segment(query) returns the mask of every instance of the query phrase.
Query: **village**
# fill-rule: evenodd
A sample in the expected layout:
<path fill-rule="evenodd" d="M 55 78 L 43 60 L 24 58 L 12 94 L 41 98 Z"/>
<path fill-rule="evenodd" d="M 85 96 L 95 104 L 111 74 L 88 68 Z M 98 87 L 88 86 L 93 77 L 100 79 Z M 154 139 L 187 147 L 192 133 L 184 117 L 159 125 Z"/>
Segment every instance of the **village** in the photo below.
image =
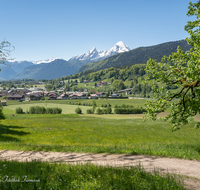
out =
<path fill-rule="evenodd" d="M 72 91 L 72 88 L 68 89 L 71 91 L 68 91 L 62 87 L 62 88 L 56 90 L 48 91 L 45 86 L 41 87 L 40 87 L 34 86 L 36 87 L 26 88 L 19 88 L 13 87 L 9 89 L 4 89 L 0 87 L 0 96 L 4 100 L 1 100 L 2 105 L 5 106 L 6 104 L 6 100 L 13 100 L 21 102 L 24 101 L 29 101 L 46 100 L 44 99 L 53 100 L 57 100 L 76 99 L 93 99 L 104 98 L 102 97 L 108 98 L 108 94 L 104 92 L 101 92 L 89 91 L 86 87 L 82 92 L 78 91 Z M 118 94 L 110 94 L 109 97 L 115 98 L 120 97 L 122 96 Z M 108 82 L 106 82 L 102 81 L 97 84 L 98 87 L 103 85 Z M 84 83 L 89 83 L 90 81 L 85 79 Z M 37 85 L 40 84 L 40 85 L 45 83 L 42 82 L 38 82 Z M 110 85 L 111 83 L 107 84 Z"/>

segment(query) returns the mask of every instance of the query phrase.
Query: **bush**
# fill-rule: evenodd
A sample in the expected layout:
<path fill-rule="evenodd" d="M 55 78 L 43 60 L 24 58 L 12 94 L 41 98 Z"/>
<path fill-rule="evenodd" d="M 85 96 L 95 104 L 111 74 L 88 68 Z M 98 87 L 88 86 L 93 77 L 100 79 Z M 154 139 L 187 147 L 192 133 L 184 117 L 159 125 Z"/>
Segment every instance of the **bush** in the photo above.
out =
<path fill-rule="evenodd" d="M 77 107 L 75 110 L 76 113 L 78 114 L 82 114 L 82 112 L 81 108 Z"/>
<path fill-rule="evenodd" d="M 53 114 L 59 114 L 59 110 L 57 110 L 61 108 L 59 108 L 55 107 L 51 109 L 53 109 Z"/>
<path fill-rule="evenodd" d="M 142 108 L 115 108 L 114 113 L 117 114 L 141 114 L 145 112 L 146 112 L 146 110 Z"/>
<path fill-rule="evenodd" d="M 114 106 L 114 108 L 134 108 L 134 106 L 132 105 L 128 105 L 122 104 L 121 106 L 117 105 Z"/>
<path fill-rule="evenodd" d="M 35 106 L 31 106 L 29 109 L 29 113 L 31 114 L 35 114 L 35 110 L 36 110 Z"/>
<path fill-rule="evenodd" d="M 45 109 L 47 108 L 40 106 L 31 106 L 28 113 L 28 110 L 27 113 L 34 114 L 60 114 L 62 113 L 62 109 L 60 108 L 54 107 L 56 108 L 49 108 Z"/>
<path fill-rule="evenodd" d="M 111 107 L 108 107 L 107 110 L 107 114 L 111 114 L 112 112 L 112 111 Z"/>
<path fill-rule="evenodd" d="M 53 108 L 47 108 L 46 110 L 46 114 L 53 114 Z"/>
<path fill-rule="evenodd" d="M 109 107 L 105 109 L 102 109 L 98 108 L 96 112 L 98 113 L 96 114 L 111 114 L 112 113 L 112 109 Z"/>
<path fill-rule="evenodd" d="M 35 109 L 35 114 L 45 114 L 46 112 L 46 111 L 45 107 L 36 106 Z"/>
<path fill-rule="evenodd" d="M 93 114 L 93 109 L 90 109 L 86 110 L 86 113 L 89 114 Z"/>
<path fill-rule="evenodd" d="M 102 114 L 103 111 L 99 108 L 96 110 L 97 114 Z"/>
<path fill-rule="evenodd" d="M 60 114 L 62 113 L 62 109 L 61 108 L 57 108 L 57 113 Z"/>
<path fill-rule="evenodd" d="M 15 113 L 18 114 L 23 114 L 24 113 L 22 108 L 21 107 L 17 107 L 15 110 Z"/>

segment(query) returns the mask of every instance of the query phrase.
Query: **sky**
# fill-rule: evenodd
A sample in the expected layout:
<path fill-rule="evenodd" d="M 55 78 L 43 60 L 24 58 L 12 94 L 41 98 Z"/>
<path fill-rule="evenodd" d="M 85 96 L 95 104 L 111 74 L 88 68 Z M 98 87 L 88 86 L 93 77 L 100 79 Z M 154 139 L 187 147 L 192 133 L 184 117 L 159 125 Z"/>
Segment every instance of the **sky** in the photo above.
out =
<path fill-rule="evenodd" d="M 0 41 L 5 40 L 10 42 L 16 49 L 11 53 L 11 57 L 18 61 L 27 60 L 37 61 L 52 58 L 61 58 L 67 60 L 74 56 L 84 53 L 95 47 L 99 50 L 108 50 L 121 40 L 131 49 L 143 46 L 150 46 L 171 41 L 175 41 L 185 39 L 188 35 L 184 28 L 188 21 L 193 19 L 186 15 L 190 0 L 112 0 L 0 0 L 0 14 L 1 20 Z M 193 3 L 197 1 L 192 0 Z"/>

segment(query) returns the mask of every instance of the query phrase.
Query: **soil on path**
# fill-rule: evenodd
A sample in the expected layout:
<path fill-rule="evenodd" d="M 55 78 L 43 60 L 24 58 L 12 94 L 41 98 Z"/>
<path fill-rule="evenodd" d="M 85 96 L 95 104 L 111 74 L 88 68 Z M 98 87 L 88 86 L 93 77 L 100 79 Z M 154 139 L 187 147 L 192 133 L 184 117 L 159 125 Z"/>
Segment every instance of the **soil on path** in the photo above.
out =
<path fill-rule="evenodd" d="M 146 171 L 151 171 L 157 169 L 162 172 L 167 173 L 167 172 L 172 173 L 178 174 L 180 175 L 187 176 L 190 178 L 185 178 L 185 181 L 187 189 L 196 189 L 194 190 L 200 189 L 200 162 L 193 160 L 189 160 L 170 158 L 164 158 L 151 156 L 137 155 L 130 155 L 118 154 L 120 155 L 112 154 L 104 154 L 82 153 L 75 153 L 53 152 L 49 152 L 39 151 L 35 152 L 27 151 L 20 151 L 0 150 L 0 160 L 13 160 L 22 162 L 25 161 L 31 161 L 36 160 L 40 161 L 57 162 L 63 162 L 75 164 L 78 163 L 91 163 L 100 165 L 119 166 L 136 166 L 140 163 Z"/>

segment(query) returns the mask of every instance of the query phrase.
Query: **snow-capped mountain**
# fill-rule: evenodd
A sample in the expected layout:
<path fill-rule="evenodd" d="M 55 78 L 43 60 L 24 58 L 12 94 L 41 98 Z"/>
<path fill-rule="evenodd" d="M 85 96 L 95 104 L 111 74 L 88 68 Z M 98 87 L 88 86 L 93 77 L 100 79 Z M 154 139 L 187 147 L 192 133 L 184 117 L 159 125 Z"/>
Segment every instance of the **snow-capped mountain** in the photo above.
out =
<path fill-rule="evenodd" d="M 35 64 L 48 63 L 50 63 L 56 60 L 57 59 L 61 59 L 59 58 L 52 58 L 43 60 L 35 61 L 29 61 L 23 60 L 25 61 L 10 60 L 6 61 L 9 63 L 13 63 L 18 64 L 25 62 L 27 62 Z"/>
<path fill-rule="evenodd" d="M 35 64 L 48 63 L 55 61 L 57 59 L 62 59 L 60 58 L 49 58 L 51 59 L 47 59 L 38 61 L 31 61 Z"/>
<path fill-rule="evenodd" d="M 90 50 L 86 53 L 76 56 L 75 56 L 68 60 L 69 61 L 75 60 L 86 61 L 84 60 L 93 61 L 97 61 L 103 59 L 104 59 L 111 56 L 116 54 L 119 53 L 130 51 L 130 48 L 125 44 L 121 41 L 120 41 L 114 45 L 108 52 L 107 50 L 105 51 L 97 50 L 95 47 Z"/>

